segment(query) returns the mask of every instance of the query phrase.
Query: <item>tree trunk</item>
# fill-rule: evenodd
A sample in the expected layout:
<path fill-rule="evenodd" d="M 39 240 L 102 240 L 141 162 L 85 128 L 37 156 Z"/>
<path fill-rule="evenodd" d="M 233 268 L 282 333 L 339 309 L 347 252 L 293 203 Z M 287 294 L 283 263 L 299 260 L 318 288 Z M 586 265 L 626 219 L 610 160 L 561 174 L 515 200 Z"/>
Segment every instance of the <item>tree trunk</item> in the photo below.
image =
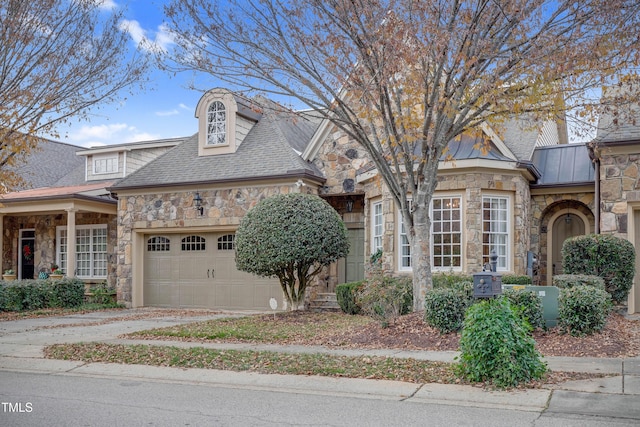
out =
<path fill-rule="evenodd" d="M 413 284 L 414 306 L 415 311 L 423 310 L 426 293 L 432 287 L 431 278 L 430 251 L 430 220 L 428 214 L 428 206 L 420 206 L 423 204 L 419 203 L 414 206 L 413 217 L 413 231 L 408 238 L 410 239 L 413 276 Z"/>

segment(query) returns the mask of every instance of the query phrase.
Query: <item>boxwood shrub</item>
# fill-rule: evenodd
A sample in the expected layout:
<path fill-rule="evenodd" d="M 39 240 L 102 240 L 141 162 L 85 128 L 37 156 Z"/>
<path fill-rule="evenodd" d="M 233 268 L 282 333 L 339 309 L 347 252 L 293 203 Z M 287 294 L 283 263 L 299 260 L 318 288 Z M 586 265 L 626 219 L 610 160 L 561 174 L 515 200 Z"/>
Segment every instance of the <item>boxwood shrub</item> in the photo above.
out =
<path fill-rule="evenodd" d="M 473 305 L 467 310 L 461 335 L 459 363 L 455 368 L 458 375 L 472 382 L 481 382 L 488 381 L 498 387 L 503 388 L 515 386 L 521 383 L 541 378 L 547 370 L 546 365 L 542 360 L 540 354 L 535 348 L 535 343 L 530 334 L 530 327 L 511 305 L 508 298 L 504 297 L 485 300 Z"/>
<path fill-rule="evenodd" d="M 628 240 L 610 235 L 587 235 L 578 236 L 565 240 L 562 250 L 564 272 L 568 274 L 577 274 L 596 275 L 604 279 L 606 291 L 610 293 L 615 303 L 621 303 L 626 299 L 633 284 L 633 278 L 635 270 L 635 251 L 632 244 Z"/>
<path fill-rule="evenodd" d="M 473 282 L 473 276 L 469 275 L 462 274 L 441 272 L 432 274 L 432 283 L 434 289 L 443 288 L 448 288 L 457 283 Z"/>
<path fill-rule="evenodd" d="M 535 292 L 528 290 L 524 290 L 506 289 L 503 293 L 509 300 L 512 306 L 516 308 L 523 319 L 526 320 L 533 329 L 544 328 L 545 324 L 543 313 L 542 298 L 538 296 Z"/>
<path fill-rule="evenodd" d="M 73 278 L 53 281 L 45 280 L 26 280 L 6 282 L 0 282 L 0 311 L 14 311 L 33 310 L 56 307 L 73 307 L 81 305 L 83 303 L 85 287 L 83 281 Z"/>
<path fill-rule="evenodd" d="M 567 332 L 574 336 L 578 336 L 589 335 L 600 331 L 605 327 L 607 318 L 612 308 L 611 296 L 604 290 L 590 286 L 576 286 L 568 288 L 561 289 L 558 302 L 558 326 L 562 332 Z"/>
<path fill-rule="evenodd" d="M 593 275 L 575 274 L 562 274 L 560 275 L 555 275 L 552 279 L 553 285 L 561 289 L 570 288 L 576 286 L 592 286 L 606 291 L 604 279 L 598 276 Z"/>
<path fill-rule="evenodd" d="M 424 319 L 427 324 L 438 329 L 442 333 L 447 333 L 459 330 L 462 326 L 466 309 L 473 303 L 473 284 L 469 282 L 465 282 L 457 285 L 432 289 L 426 294 Z"/>
<path fill-rule="evenodd" d="M 527 275 L 502 275 L 501 279 L 503 284 L 520 285 L 531 285 L 532 283 L 532 278 Z"/>
<path fill-rule="evenodd" d="M 338 304 L 343 312 L 348 314 L 355 315 L 360 313 L 361 307 L 357 303 L 356 298 L 358 289 L 364 285 L 362 281 L 340 284 L 336 286 L 336 296 Z"/>

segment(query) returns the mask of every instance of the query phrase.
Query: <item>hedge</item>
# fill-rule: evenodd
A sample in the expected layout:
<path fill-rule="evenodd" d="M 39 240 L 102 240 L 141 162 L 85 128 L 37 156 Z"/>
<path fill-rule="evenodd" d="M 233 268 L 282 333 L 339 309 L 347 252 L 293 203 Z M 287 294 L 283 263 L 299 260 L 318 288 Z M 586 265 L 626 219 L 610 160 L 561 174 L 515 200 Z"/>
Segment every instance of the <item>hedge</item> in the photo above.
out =
<path fill-rule="evenodd" d="M 552 277 L 553 285 L 561 289 L 571 288 L 577 286 L 592 286 L 602 290 L 606 290 L 605 285 L 604 279 L 598 276 L 593 275 L 573 274 L 563 274 L 557 275 Z"/>
<path fill-rule="evenodd" d="M 633 284 L 633 278 L 635 271 L 635 251 L 632 244 L 628 240 L 610 235 L 587 235 L 578 236 L 565 240 L 562 250 L 564 272 L 568 274 L 577 274 L 596 275 L 604 279 L 606 291 L 611 295 L 614 302 L 621 303 L 626 299 Z"/>
<path fill-rule="evenodd" d="M 356 300 L 357 292 L 363 285 L 363 281 L 357 281 L 359 282 L 344 283 L 336 286 L 336 296 L 338 304 L 344 313 L 355 315 L 360 313 L 361 309 Z"/>
<path fill-rule="evenodd" d="M 19 311 L 34 310 L 46 308 L 63 307 L 74 307 L 83 304 L 85 287 L 82 281 L 75 278 L 50 281 L 52 280 L 40 280 L 0 281 L 0 311 Z"/>

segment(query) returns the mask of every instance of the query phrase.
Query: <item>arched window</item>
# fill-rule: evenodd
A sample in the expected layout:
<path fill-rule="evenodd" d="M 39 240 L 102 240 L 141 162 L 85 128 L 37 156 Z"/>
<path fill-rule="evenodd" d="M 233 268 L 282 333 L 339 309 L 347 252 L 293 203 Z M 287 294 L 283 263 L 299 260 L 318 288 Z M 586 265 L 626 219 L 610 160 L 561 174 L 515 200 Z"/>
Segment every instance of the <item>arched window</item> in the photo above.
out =
<path fill-rule="evenodd" d="M 182 239 L 182 251 L 205 251 L 205 238 L 198 236 L 187 236 Z"/>
<path fill-rule="evenodd" d="M 170 242 L 169 238 L 161 236 L 156 236 L 148 239 L 147 244 L 147 251 L 170 251 Z"/>
<path fill-rule="evenodd" d="M 229 235 L 224 235 L 218 238 L 218 250 L 234 250 L 234 241 L 235 235 L 233 234 L 227 234 Z"/>
<path fill-rule="evenodd" d="M 207 113 L 207 145 L 218 145 L 226 143 L 226 113 L 224 104 L 218 100 L 209 105 Z"/>

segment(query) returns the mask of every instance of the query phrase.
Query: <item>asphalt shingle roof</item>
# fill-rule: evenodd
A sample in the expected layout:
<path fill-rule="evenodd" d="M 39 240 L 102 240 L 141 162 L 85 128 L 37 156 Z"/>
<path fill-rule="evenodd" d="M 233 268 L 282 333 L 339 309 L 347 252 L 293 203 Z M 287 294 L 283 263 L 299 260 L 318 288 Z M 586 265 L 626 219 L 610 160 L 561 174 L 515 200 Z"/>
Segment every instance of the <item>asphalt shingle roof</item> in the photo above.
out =
<path fill-rule="evenodd" d="M 43 139 L 38 144 L 38 148 L 29 153 L 26 162 L 17 166 L 15 170 L 27 183 L 27 187 L 21 189 L 59 186 L 64 185 L 80 185 L 85 183 L 85 176 L 84 172 L 85 164 L 85 159 L 77 156 L 76 152 L 83 149 L 82 147 L 60 142 Z"/>
<path fill-rule="evenodd" d="M 296 151 L 300 152 L 309 143 L 317 125 L 306 120 L 269 109 L 265 109 L 261 119 L 254 125 L 238 148 L 235 153 L 205 156 L 198 156 L 198 134 L 193 136 L 116 184 L 113 189 L 133 188 L 208 182 L 241 180 L 253 178 L 266 178 L 287 175 L 294 171 L 303 171 L 319 177 L 324 176 L 312 163 L 304 161 Z"/>

